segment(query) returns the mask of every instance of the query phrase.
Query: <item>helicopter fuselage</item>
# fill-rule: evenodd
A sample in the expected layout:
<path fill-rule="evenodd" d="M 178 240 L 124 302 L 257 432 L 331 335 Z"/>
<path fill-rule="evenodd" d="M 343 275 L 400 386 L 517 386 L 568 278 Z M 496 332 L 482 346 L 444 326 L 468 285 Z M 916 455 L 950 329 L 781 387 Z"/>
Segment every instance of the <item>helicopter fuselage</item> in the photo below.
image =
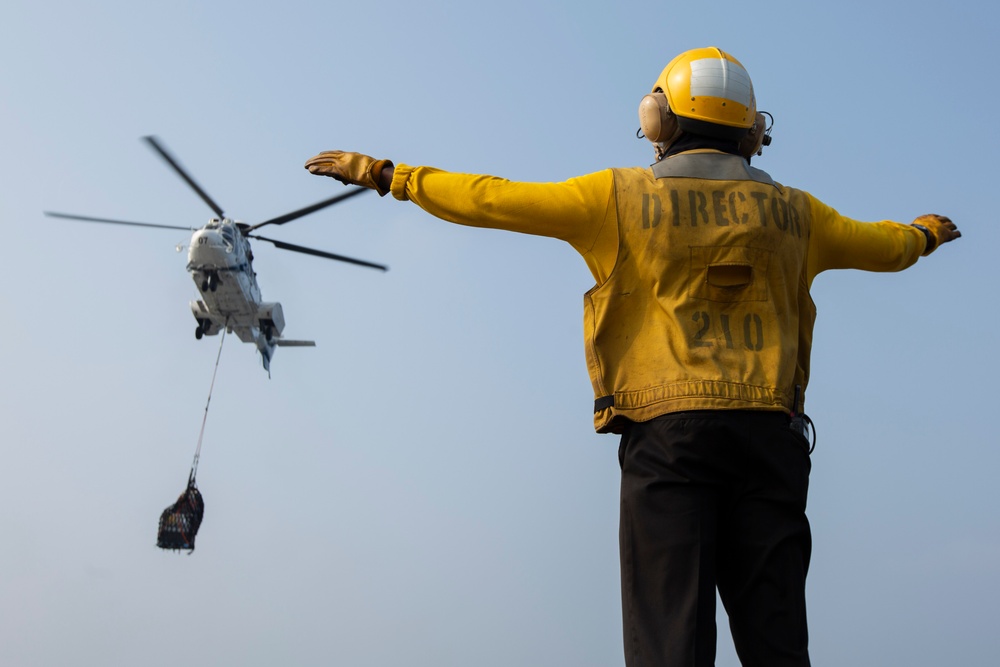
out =
<path fill-rule="evenodd" d="M 191 302 L 191 310 L 197 322 L 196 338 L 218 334 L 223 328 L 237 335 L 241 341 L 255 344 L 260 352 L 265 369 L 269 369 L 269 362 L 276 346 L 285 343 L 309 345 L 308 341 L 282 341 L 281 336 L 285 324 L 280 303 L 263 301 L 252 263 L 253 256 L 249 241 L 245 238 L 237 222 L 224 218 L 211 220 L 208 224 L 193 233 L 189 247 L 187 268 L 203 298 Z"/>

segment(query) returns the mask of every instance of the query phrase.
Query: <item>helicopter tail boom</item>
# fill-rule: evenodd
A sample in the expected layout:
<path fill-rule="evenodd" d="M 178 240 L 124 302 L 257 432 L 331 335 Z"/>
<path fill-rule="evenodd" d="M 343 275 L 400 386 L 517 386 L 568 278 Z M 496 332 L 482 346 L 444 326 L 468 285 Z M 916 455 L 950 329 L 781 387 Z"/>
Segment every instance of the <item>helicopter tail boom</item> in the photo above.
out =
<path fill-rule="evenodd" d="M 277 347 L 315 347 L 315 341 L 290 340 L 279 338 L 268 338 L 263 332 L 259 332 L 256 339 L 256 346 L 260 354 L 263 367 L 269 374 L 270 370 L 270 362 Z"/>

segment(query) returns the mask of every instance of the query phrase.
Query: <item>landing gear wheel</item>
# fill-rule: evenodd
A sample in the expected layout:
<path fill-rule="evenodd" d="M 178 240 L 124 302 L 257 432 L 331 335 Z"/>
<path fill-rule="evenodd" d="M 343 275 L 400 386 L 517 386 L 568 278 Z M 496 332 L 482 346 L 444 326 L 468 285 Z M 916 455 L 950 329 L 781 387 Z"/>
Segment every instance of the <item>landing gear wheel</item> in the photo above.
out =
<path fill-rule="evenodd" d="M 198 319 L 198 327 L 196 328 L 195 335 L 196 339 L 201 340 L 203 336 L 207 334 L 210 330 L 212 325 L 211 320 L 203 319 Z"/>
<path fill-rule="evenodd" d="M 216 272 L 208 272 L 204 274 L 203 279 L 200 284 L 200 288 L 202 292 L 210 291 L 213 292 L 217 291 L 218 287 L 221 283 L 221 280 Z"/>

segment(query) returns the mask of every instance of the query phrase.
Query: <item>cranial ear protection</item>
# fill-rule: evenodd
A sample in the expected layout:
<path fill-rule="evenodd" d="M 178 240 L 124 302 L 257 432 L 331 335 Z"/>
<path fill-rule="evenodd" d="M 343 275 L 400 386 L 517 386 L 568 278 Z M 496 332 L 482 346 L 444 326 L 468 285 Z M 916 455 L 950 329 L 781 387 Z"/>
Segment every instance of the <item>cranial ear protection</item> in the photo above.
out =
<path fill-rule="evenodd" d="M 681 135 L 681 129 L 676 115 L 670 110 L 666 95 L 658 90 L 643 97 L 639 105 L 640 133 L 655 145 L 658 159 L 660 159 L 669 147 Z"/>
<path fill-rule="evenodd" d="M 661 143 L 668 142 L 676 138 L 680 131 L 677 118 L 670 109 L 666 95 L 659 90 L 643 97 L 639 106 L 639 116 L 641 133 L 652 143 Z"/>

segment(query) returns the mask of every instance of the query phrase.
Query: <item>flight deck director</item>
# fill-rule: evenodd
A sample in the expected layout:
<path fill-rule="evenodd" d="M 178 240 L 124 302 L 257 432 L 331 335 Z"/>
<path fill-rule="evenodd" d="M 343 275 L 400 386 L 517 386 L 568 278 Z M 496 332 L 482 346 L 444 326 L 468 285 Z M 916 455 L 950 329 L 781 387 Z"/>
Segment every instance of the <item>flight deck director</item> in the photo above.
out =
<path fill-rule="evenodd" d="M 953 221 L 938 214 L 921 215 L 912 222 L 861 222 L 846 217 L 806 192 L 783 185 L 749 163 L 770 140 L 748 72 L 734 56 L 712 47 L 689 50 L 672 59 L 639 103 L 640 130 L 653 144 L 657 161 L 649 168 L 613 168 L 555 183 L 529 183 L 402 164 L 353 152 L 325 151 L 306 161 L 308 171 L 412 202 L 434 216 L 455 223 L 552 237 L 567 241 L 583 258 L 597 283 L 584 297 L 585 357 L 594 392 L 594 426 L 599 433 L 621 433 L 620 551 L 625 659 L 629 667 L 711 666 L 716 654 L 715 590 L 725 605 L 736 650 L 744 666 L 799 667 L 809 665 L 805 586 L 812 541 L 805 511 L 810 463 L 809 423 L 804 407 L 815 313 L 809 287 L 819 273 L 830 270 L 901 271 L 961 235 Z"/>

